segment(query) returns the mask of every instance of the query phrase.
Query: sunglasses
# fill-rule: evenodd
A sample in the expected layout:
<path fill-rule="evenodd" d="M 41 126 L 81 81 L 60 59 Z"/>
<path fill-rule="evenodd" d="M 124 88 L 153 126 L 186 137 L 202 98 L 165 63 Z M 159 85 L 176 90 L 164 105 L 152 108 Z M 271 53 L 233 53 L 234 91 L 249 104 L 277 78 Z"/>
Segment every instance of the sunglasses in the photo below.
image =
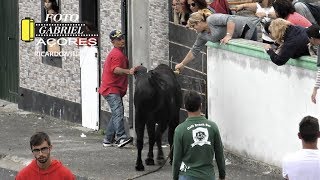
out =
<path fill-rule="evenodd" d="M 194 7 L 196 6 L 196 3 L 193 2 L 193 3 L 187 5 Z"/>

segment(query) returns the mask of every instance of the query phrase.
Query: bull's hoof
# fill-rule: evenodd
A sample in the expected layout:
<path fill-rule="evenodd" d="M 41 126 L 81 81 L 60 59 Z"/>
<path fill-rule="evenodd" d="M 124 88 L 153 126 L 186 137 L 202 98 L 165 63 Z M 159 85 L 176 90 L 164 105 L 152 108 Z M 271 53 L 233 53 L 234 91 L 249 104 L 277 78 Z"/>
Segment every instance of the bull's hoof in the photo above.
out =
<path fill-rule="evenodd" d="M 165 162 L 165 160 L 163 156 L 157 158 L 157 162 L 159 165 L 163 165 Z"/>
<path fill-rule="evenodd" d="M 136 171 L 144 171 L 144 167 L 143 164 L 137 164 L 135 167 Z"/>
<path fill-rule="evenodd" d="M 155 165 L 154 159 L 150 158 L 147 158 L 145 161 L 146 165 Z"/>

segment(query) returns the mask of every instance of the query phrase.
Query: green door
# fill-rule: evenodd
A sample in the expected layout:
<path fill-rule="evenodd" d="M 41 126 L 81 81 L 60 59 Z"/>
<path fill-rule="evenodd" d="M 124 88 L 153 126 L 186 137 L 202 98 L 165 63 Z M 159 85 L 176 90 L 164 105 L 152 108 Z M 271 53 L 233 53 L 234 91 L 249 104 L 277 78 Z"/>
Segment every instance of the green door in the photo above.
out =
<path fill-rule="evenodd" d="M 0 0 L 0 15 L 1 19 L 0 28 L 0 99 L 2 99 L 13 102 L 17 102 L 19 81 L 19 62 L 18 51 L 19 35 L 18 4 L 17 0 Z"/>

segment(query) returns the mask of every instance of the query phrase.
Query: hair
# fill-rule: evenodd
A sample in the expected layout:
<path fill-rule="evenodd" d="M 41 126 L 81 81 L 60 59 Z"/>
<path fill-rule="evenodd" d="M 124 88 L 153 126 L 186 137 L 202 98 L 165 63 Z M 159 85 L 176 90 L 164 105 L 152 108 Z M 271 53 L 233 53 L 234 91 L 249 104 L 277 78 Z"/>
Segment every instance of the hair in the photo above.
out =
<path fill-rule="evenodd" d="M 194 24 L 198 22 L 202 22 L 201 21 L 205 22 L 208 16 L 210 16 L 212 14 L 210 10 L 208 9 L 204 9 L 200 10 L 191 14 L 188 20 L 187 26 L 189 27 Z"/>
<path fill-rule="evenodd" d="M 96 33 L 97 31 L 97 30 L 94 24 L 91 22 L 87 20 L 84 20 L 83 23 L 84 23 L 86 28 L 88 28 L 84 31 L 87 31 L 89 33 Z"/>
<path fill-rule="evenodd" d="M 55 0 L 49 0 L 49 3 L 53 3 L 51 5 L 53 6 L 51 7 L 56 6 L 58 7 L 57 1 Z M 45 2 L 47 0 L 42 0 Z"/>
<path fill-rule="evenodd" d="M 271 35 L 277 43 L 281 44 L 283 42 L 284 36 L 286 32 L 287 28 L 292 24 L 290 22 L 286 20 L 281 18 L 277 18 L 277 19 L 271 21 L 269 28 Z"/>
<path fill-rule="evenodd" d="M 317 24 L 313 24 L 313 25 L 307 28 L 307 34 L 309 38 L 316 38 L 320 39 L 320 26 Z"/>
<path fill-rule="evenodd" d="M 310 116 L 307 116 L 303 118 L 299 124 L 299 131 L 300 135 L 303 140 L 303 141 L 311 143 L 317 141 L 317 139 L 319 135 L 319 128 L 318 119 L 314 117 Z"/>
<path fill-rule="evenodd" d="M 201 97 L 197 92 L 193 91 L 187 91 L 185 94 L 184 98 L 184 102 L 186 110 L 189 112 L 195 112 L 199 110 L 201 106 L 201 101 L 202 103 Z"/>
<path fill-rule="evenodd" d="M 291 1 L 287 0 L 277 0 L 273 2 L 273 6 L 277 16 L 281 18 L 286 19 L 289 14 L 293 14 L 295 11 L 295 9 Z"/>
<path fill-rule="evenodd" d="M 31 136 L 30 141 L 30 148 L 32 149 L 33 146 L 37 146 L 41 145 L 45 140 L 47 142 L 49 146 L 51 146 L 51 142 L 49 137 L 46 133 L 42 132 L 36 132 L 35 134 Z"/>
<path fill-rule="evenodd" d="M 191 11 L 190 6 L 189 8 L 187 0 L 178 0 L 179 3 L 180 1 L 180 5 L 183 6 L 182 9 L 183 12 L 186 13 L 190 13 Z"/>
<path fill-rule="evenodd" d="M 52 5 L 52 10 L 53 10 L 57 13 L 59 13 L 59 5 L 58 7 L 55 3 L 55 5 Z"/>
<path fill-rule="evenodd" d="M 266 0 L 268 1 L 267 6 L 267 7 L 271 7 L 274 1 L 275 0 Z M 260 4 L 261 5 L 262 5 L 262 4 L 264 0 L 256 0 L 252 2 L 256 2 Z M 263 6 L 261 6 L 261 7 L 262 7 Z"/>
<path fill-rule="evenodd" d="M 193 0 L 196 5 L 198 6 L 199 10 L 206 9 L 207 8 L 207 4 L 206 0 Z"/>

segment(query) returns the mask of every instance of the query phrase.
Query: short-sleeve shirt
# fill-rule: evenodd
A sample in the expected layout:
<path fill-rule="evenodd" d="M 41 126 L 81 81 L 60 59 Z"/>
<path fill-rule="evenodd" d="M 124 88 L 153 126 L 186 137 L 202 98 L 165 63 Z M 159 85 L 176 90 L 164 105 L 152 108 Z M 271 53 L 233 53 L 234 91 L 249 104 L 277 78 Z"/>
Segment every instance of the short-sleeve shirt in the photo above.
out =
<path fill-rule="evenodd" d="M 114 73 L 114 69 L 117 67 L 124 69 L 128 69 L 128 65 L 129 65 L 128 59 L 122 51 L 121 49 L 117 48 L 114 47 L 110 52 L 107 57 L 105 61 L 103 71 L 101 84 L 99 89 L 99 93 L 104 96 L 106 96 L 110 94 L 118 94 L 122 97 L 126 94 L 128 83 L 128 79 L 127 75 L 119 75 Z"/>
<path fill-rule="evenodd" d="M 294 25 L 296 25 L 301 26 L 306 28 L 312 25 L 310 21 L 301 15 L 296 12 L 292 13 L 294 14 L 289 14 L 286 20 L 290 22 Z"/>
<path fill-rule="evenodd" d="M 288 176 L 289 180 L 319 180 L 320 174 L 320 151 L 316 149 L 303 149 L 296 152 L 286 155 L 283 160 L 283 166 L 282 164 L 283 172 L 283 177 L 284 177 Z"/>

